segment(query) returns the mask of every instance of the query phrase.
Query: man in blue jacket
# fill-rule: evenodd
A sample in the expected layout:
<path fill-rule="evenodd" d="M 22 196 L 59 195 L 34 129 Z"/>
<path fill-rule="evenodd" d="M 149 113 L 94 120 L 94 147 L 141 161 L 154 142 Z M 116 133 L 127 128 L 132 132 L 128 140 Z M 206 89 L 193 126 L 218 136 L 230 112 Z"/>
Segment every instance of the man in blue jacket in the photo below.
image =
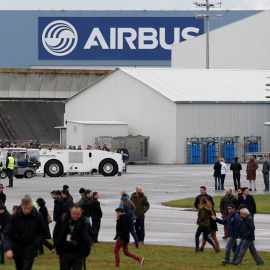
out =
<path fill-rule="evenodd" d="M 232 249 L 234 253 L 235 252 L 237 247 L 237 239 L 239 236 L 240 229 L 241 223 L 241 218 L 235 209 L 235 205 L 233 204 L 229 204 L 228 206 L 228 210 L 229 216 L 224 219 L 220 219 L 215 217 L 217 216 L 212 216 L 212 218 L 218 222 L 218 223 L 227 225 L 227 229 L 228 239 L 229 237 L 227 244 L 225 248 L 225 259 L 221 262 L 224 263 L 229 264 L 230 262 L 230 257 L 231 251 Z"/>
<path fill-rule="evenodd" d="M 240 210 L 240 214 L 243 220 L 242 235 L 243 242 L 241 246 L 239 254 L 236 260 L 236 261 L 232 263 L 235 265 L 241 264 L 242 261 L 248 248 L 250 252 L 255 261 L 256 261 L 257 265 L 261 265 L 265 263 L 263 261 L 262 259 L 257 252 L 257 251 L 254 244 L 255 236 L 255 228 L 254 221 L 249 212 L 248 209 L 244 208 Z"/>

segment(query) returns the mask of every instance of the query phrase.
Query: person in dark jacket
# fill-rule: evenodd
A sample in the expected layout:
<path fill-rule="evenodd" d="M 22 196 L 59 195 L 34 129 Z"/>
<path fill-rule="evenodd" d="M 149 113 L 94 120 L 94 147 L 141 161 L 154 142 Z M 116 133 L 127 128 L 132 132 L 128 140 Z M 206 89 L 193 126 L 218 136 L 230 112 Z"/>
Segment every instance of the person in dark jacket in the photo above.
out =
<path fill-rule="evenodd" d="M 90 253 L 91 248 L 92 244 L 92 229 L 90 223 L 88 219 L 82 215 L 83 211 L 80 204 L 77 203 L 71 207 L 70 211 L 62 215 L 57 221 L 54 230 L 53 235 L 54 243 L 57 253 L 60 257 L 60 269 L 64 270 L 73 268 L 75 270 L 82 270 L 82 266 L 85 259 Z"/>
<path fill-rule="evenodd" d="M 60 217 L 63 213 L 63 203 L 64 205 L 63 198 L 61 196 L 61 192 L 60 190 L 56 190 L 55 193 L 54 207 L 53 216 L 53 220 L 56 222 Z"/>
<path fill-rule="evenodd" d="M 247 187 L 243 187 L 242 190 L 242 196 L 239 196 L 238 199 L 238 205 L 245 204 L 251 215 L 253 219 L 256 212 L 256 204 L 254 199 L 252 195 L 249 194 L 249 191 Z"/>
<path fill-rule="evenodd" d="M 218 228 L 215 220 L 214 219 L 210 219 L 210 225 L 208 229 L 208 233 L 211 237 L 218 249 L 219 248 L 220 248 L 218 239 L 217 238 L 216 233 L 218 230 Z M 203 236 L 202 243 L 200 250 L 201 251 L 203 252 L 204 250 L 205 244 L 206 246 L 206 241 Z M 209 206 L 210 206 L 213 213 L 216 217 L 216 213 L 213 207 L 211 202 L 209 200 L 208 202 Z"/>
<path fill-rule="evenodd" d="M 120 267 L 120 260 L 119 251 L 122 246 L 125 256 L 128 256 L 136 260 L 140 263 L 140 266 L 142 266 L 144 262 L 144 258 L 140 258 L 140 257 L 134 254 L 129 252 L 128 249 L 129 238 L 130 228 L 131 221 L 127 214 L 126 214 L 122 208 L 118 208 L 114 211 L 116 211 L 117 218 L 116 231 L 116 235 L 114 239 L 116 242 L 114 249 L 115 259 L 115 265 L 116 267 Z"/>
<path fill-rule="evenodd" d="M 196 246 L 195 251 L 197 254 L 200 250 L 199 249 L 199 239 L 201 234 L 203 233 L 204 238 L 208 243 L 212 245 L 212 246 L 215 250 L 215 252 L 220 252 L 220 250 L 208 236 L 209 231 L 208 229 L 210 226 L 210 220 L 212 215 L 214 215 L 206 197 L 202 197 L 200 203 L 198 211 L 197 226 L 198 224 L 197 230 L 195 236 L 195 242 Z"/>
<path fill-rule="evenodd" d="M 240 183 L 241 173 L 242 167 L 240 163 L 238 161 L 238 157 L 235 157 L 234 160 L 235 161 L 231 163 L 230 170 L 234 171 L 233 172 L 233 176 L 235 191 L 241 187 L 241 181 Z"/>
<path fill-rule="evenodd" d="M 142 190 L 143 189 L 139 186 L 137 187 L 136 188 L 136 192 L 133 193 L 130 200 L 133 202 L 136 207 L 135 211 L 136 219 L 135 227 L 137 236 L 138 238 L 139 244 L 142 245 L 144 244 L 145 232 L 145 213 L 149 210 L 150 206 L 150 205 L 147 198 Z"/>
<path fill-rule="evenodd" d="M 92 191 L 88 189 L 86 190 L 85 190 L 84 194 L 79 202 L 81 204 L 83 211 L 83 215 L 88 218 L 91 216 L 90 209 L 90 204 L 92 195 Z"/>
<path fill-rule="evenodd" d="M 124 211 L 129 218 L 131 222 L 130 227 L 130 232 L 132 235 L 133 236 L 136 248 L 139 248 L 139 244 L 137 235 L 135 231 L 136 218 L 135 211 L 136 207 L 132 201 L 127 198 L 122 198 L 122 204 Z M 121 208 L 120 206 L 119 208 Z"/>
<path fill-rule="evenodd" d="M 32 199 L 24 197 L 21 202 L 21 206 L 19 208 L 10 218 L 6 226 L 4 233 L 4 244 L 6 252 L 6 257 L 15 260 L 16 268 L 18 270 L 31 269 L 35 258 L 38 254 L 38 248 L 46 236 L 46 231 L 44 223 L 42 217 L 32 205 Z"/>
<path fill-rule="evenodd" d="M 69 186 L 67 185 L 63 185 L 63 190 L 67 190 L 69 192 L 68 195 L 69 193 L 68 197 L 70 197 L 73 202 L 73 198 L 71 194 L 70 195 Z"/>
<path fill-rule="evenodd" d="M 217 159 L 215 164 L 214 165 L 213 170 L 214 168 L 214 176 L 213 174 L 215 181 L 215 190 L 220 190 L 221 188 L 221 169 L 222 165 L 219 160 L 220 159 Z"/>
<path fill-rule="evenodd" d="M 46 203 L 43 198 L 38 198 L 36 201 L 39 208 L 39 212 L 41 215 L 43 219 L 45 225 L 46 231 L 46 235 L 44 240 L 41 244 L 39 248 L 39 254 L 44 254 L 44 252 L 43 245 L 44 245 L 50 250 L 54 253 L 54 246 L 49 242 L 45 239 L 51 239 L 51 235 L 49 227 L 48 215 L 48 211 L 46 206 L 45 205 Z"/>
<path fill-rule="evenodd" d="M 201 194 L 196 197 L 194 205 L 197 210 L 200 203 L 202 197 L 206 197 L 209 202 L 210 200 L 214 208 L 214 203 L 212 197 L 210 195 L 206 193 L 206 188 L 205 186 L 201 186 L 200 188 L 200 192 Z"/>
<path fill-rule="evenodd" d="M 0 184 L 0 203 L 1 205 L 1 201 L 4 205 L 6 201 L 6 196 L 3 191 L 4 187 L 3 184 Z"/>
<path fill-rule="evenodd" d="M 242 235 L 243 242 L 242 243 L 239 254 L 238 253 L 237 259 L 232 263 L 235 265 L 241 264 L 242 261 L 248 249 L 249 249 L 250 252 L 254 260 L 256 261 L 257 265 L 263 265 L 264 263 L 262 259 L 257 252 L 257 251 L 254 244 L 255 236 L 255 227 L 253 218 L 249 215 L 249 210 L 245 208 L 240 210 L 240 214 L 243 220 Z"/>
<path fill-rule="evenodd" d="M 6 206 L 3 204 L 1 205 L 0 206 L 0 232 L 2 235 L 4 231 L 7 223 L 10 217 L 10 213 L 6 210 Z M 0 264 L 5 264 L 5 258 L 4 241 L 2 236 L 0 239 Z"/>
<path fill-rule="evenodd" d="M 100 231 L 101 219 L 103 214 L 100 206 L 100 202 L 98 201 L 99 197 L 99 193 L 97 192 L 93 192 L 93 197 L 90 203 L 90 210 L 92 222 L 93 234 L 93 239 L 94 243 L 99 243 L 98 239 L 99 229 Z"/>
<path fill-rule="evenodd" d="M 262 170 L 263 176 L 265 187 L 266 188 L 262 191 L 264 191 L 268 192 L 269 190 L 269 177 L 270 165 L 268 161 L 268 157 L 265 157 L 264 159 L 263 168 Z M 1 189 L 0 192 L 1 194 Z"/>
<path fill-rule="evenodd" d="M 225 219 L 228 215 L 229 214 L 228 207 L 229 204 L 233 204 L 237 209 L 237 200 L 232 193 L 232 189 L 227 189 L 226 191 L 226 195 L 223 197 L 222 198 L 220 202 L 220 213 L 222 214 L 222 218 Z M 225 239 L 228 238 L 227 233 L 227 226 L 228 225 L 224 224 L 224 236 L 221 238 Z"/>
<path fill-rule="evenodd" d="M 235 205 L 234 204 L 230 204 L 226 207 L 228 207 L 228 215 L 226 218 L 222 219 L 217 218 L 214 216 L 212 216 L 212 219 L 221 224 L 226 224 L 227 226 L 227 231 L 229 240 L 228 241 L 225 248 L 225 259 L 221 262 L 224 263 L 228 264 L 230 263 L 230 259 L 231 249 L 235 254 L 235 252 L 237 248 L 237 238 L 239 237 L 241 222 L 241 218 L 238 214 L 235 209 Z"/>
<path fill-rule="evenodd" d="M 61 193 L 61 195 L 63 199 L 63 214 L 69 212 L 72 205 L 73 205 L 73 201 L 69 195 L 69 194 L 68 190 L 63 190 Z"/>

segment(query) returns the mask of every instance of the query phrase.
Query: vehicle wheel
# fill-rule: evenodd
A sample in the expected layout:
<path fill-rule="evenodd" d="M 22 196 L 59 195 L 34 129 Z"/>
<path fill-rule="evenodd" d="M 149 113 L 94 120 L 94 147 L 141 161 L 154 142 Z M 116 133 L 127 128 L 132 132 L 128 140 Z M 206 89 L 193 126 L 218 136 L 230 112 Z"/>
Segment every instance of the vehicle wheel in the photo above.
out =
<path fill-rule="evenodd" d="M 32 178 L 33 176 L 33 172 L 31 171 L 26 171 L 24 175 L 25 178 Z"/>
<path fill-rule="evenodd" d="M 21 175 L 15 175 L 15 178 L 20 179 L 21 179 L 25 176 Z"/>
<path fill-rule="evenodd" d="M 118 172 L 118 166 L 116 162 L 114 160 L 110 159 L 106 159 L 102 161 L 101 162 L 99 166 L 99 172 L 104 176 L 113 176 L 117 174 Z"/>
<path fill-rule="evenodd" d="M 45 166 L 45 172 L 48 176 L 53 177 L 58 177 L 62 175 L 63 173 L 63 166 L 61 162 L 57 160 L 51 160 L 47 162 Z"/>
<path fill-rule="evenodd" d="M 2 170 L 0 174 L 1 175 L 1 179 L 5 179 L 7 176 L 7 172 L 3 170 Z"/>

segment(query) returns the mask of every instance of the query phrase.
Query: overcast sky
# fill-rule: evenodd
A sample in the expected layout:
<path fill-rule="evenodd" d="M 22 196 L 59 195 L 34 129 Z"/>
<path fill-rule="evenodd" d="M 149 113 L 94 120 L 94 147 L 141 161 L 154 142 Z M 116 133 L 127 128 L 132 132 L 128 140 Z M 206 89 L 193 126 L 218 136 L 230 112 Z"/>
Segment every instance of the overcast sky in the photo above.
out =
<path fill-rule="evenodd" d="M 195 9 L 194 0 L 124 0 L 73 0 L 75 1 L 69 0 L 0 0 L 0 9 L 3 10 L 74 10 L 182 10 Z M 270 0 L 222 0 L 222 9 L 237 10 L 265 10 L 270 9 Z M 221 1 L 210 0 L 209 3 L 216 3 Z M 205 3 L 205 0 L 198 0 L 199 3 Z"/>

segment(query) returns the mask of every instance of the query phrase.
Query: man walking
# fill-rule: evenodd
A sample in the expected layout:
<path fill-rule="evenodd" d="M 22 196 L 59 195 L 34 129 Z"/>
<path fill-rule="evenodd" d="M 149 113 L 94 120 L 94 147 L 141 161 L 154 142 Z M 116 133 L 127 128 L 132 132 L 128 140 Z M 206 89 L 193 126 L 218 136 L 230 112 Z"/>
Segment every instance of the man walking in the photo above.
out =
<path fill-rule="evenodd" d="M 92 191 L 88 189 L 84 191 L 86 192 L 82 195 L 82 196 L 81 200 L 79 202 L 82 207 L 83 211 L 83 215 L 89 219 L 90 215 L 90 204 L 92 195 Z"/>
<path fill-rule="evenodd" d="M 243 187 L 242 190 L 242 195 L 238 197 L 238 206 L 240 206 L 242 204 L 246 205 L 247 209 L 248 209 L 253 219 L 254 219 L 254 215 L 256 212 L 256 204 L 254 199 L 252 195 L 249 194 L 249 191 L 247 187 Z"/>
<path fill-rule="evenodd" d="M 13 173 L 15 160 L 14 159 L 11 155 L 12 154 L 8 152 L 7 155 L 6 165 L 7 175 L 9 179 L 9 185 L 6 187 L 13 187 Z"/>
<path fill-rule="evenodd" d="M 238 157 L 235 157 L 234 160 L 235 161 L 231 163 L 230 170 L 234 171 L 233 172 L 233 176 L 235 191 L 241 187 L 240 179 L 241 175 L 242 166 L 241 165 L 238 161 Z"/>
<path fill-rule="evenodd" d="M 262 190 L 268 192 L 269 190 L 269 177 L 270 165 L 268 161 L 268 159 L 266 156 L 264 159 L 263 167 L 262 171 L 264 180 L 265 188 L 266 189 Z"/>
<path fill-rule="evenodd" d="M 222 198 L 220 202 L 220 210 L 222 217 L 222 219 L 224 219 L 229 215 L 228 206 L 229 205 L 235 205 L 233 206 L 237 207 L 237 200 L 232 193 L 232 189 L 227 189 L 226 191 L 226 195 L 223 197 Z M 227 233 L 227 226 L 228 225 L 224 224 L 224 236 L 221 238 L 225 239 L 228 238 Z M 240 219 L 240 216 L 239 217 Z"/>
<path fill-rule="evenodd" d="M 226 245 L 225 250 L 225 259 L 221 262 L 226 264 L 230 263 L 230 259 L 231 249 L 234 253 L 235 252 L 237 247 L 237 239 L 239 236 L 240 229 L 241 223 L 241 218 L 237 212 L 236 213 L 235 205 L 233 204 L 229 204 L 228 206 L 227 204 L 228 211 L 228 215 L 226 218 L 222 219 L 216 218 L 216 216 L 212 216 L 212 219 L 216 220 L 216 222 L 222 224 L 227 225 L 228 237 L 229 239 Z"/>
<path fill-rule="evenodd" d="M 79 203 L 77 203 L 71 207 L 70 211 L 63 215 L 61 217 L 57 222 L 54 229 L 53 236 L 54 244 L 56 248 L 57 253 L 60 257 L 60 270 L 70 270 L 71 268 L 75 270 L 82 270 L 82 266 L 85 259 L 90 253 L 91 248 L 92 244 L 91 238 L 92 232 L 91 226 L 88 219 L 82 215 L 83 211 Z"/>
<path fill-rule="evenodd" d="M 249 180 L 249 191 L 252 191 L 252 181 L 254 186 L 254 191 L 256 191 L 256 171 L 258 168 L 258 164 L 255 160 L 253 156 L 250 156 L 250 159 L 248 163 L 247 162 L 247 166 L 246 170 L 247 174 L 246 179 Z"/>
<path fill-rule="evenodd" d="M 201 194 L 196 197 L 194 205 L 197 210 L 200 203 L 200 201 L 202 197 L 206 197 L 208 201 L 211 201 L 214 208 L 214 203 L 212 197 L 208 194 L 206 192 L 206 188 L 205 186 L 201 186 L 200 188 L 200 192 Z"/>
<path fill-rule="evenodd" d="M 60 217 L 63 213 L 63 206 L 64 204 L 62 196 L 61 198 L 61 194 L 60 190 L 56 190 L 55 193 L 54 207 L 53 214 L 53 220 L 56 222 Z"/>
<path fill-rule="evenodd" d="M 92 222 L 93 236 L 93 242 L 95 243 L 99 243 L 98 238 L 101 223 L 101 219 L 103 214 L 101 208 L 99 200 L 98 202 L 99 197 L 99 193 L 97 192 L 93 192 L 93 198 L 90 202 L 90 210 Z"/>
<path fill-rule="evenodd" d="M 6 196 L 3 192 L 4 187 L 3 184 L 0 184 L 0 205 L 1 203 L 5 204 L 6 200 Z"/>
<path fill-rule="evenodd" d="M 233 262 L 234 266 L 235 265 L 241 264 L 242 261 L 248 249 L 249 249 L 250 252 L 254 260 L 256 261 L 257 265 L 263 265 L 264 263 L 262 259 L 257 252 L 257 251 L 254 244 L 255 236 L 255 228 L 254 221 L 250 215 L 248 209 L 245 208 L 240 210 L 240 214 L 243 220 L 242 235 L 243 242 L 242 243 L 239 254 L 237 257 L 236 261 Z"/>
<path fill-rule="evenodd" d="M 5 255 L 4 246 L 3 233 L 5 229 L 7 223 L 10 217 L 10 213 L 7 211 L 6 206 L 2 204 L 1 206 L 0 204 L 0 232 L 2 235 L 2 237 L 0 237 L 0 264 L 5 264 Z"/>
<path fill-rule="evenodd" d="M 6 226 L 4 233 L 4 244 L 6 252 L 6 257 L 15 260 L 16 268 L 18 270 L 28 270 L 32 269 L 34 259 L 38 254 L 38 247 L 40 246 L 46 235 L 46 231 L 44 223 L 42 217 L 32 205 L 32 199 L 23 197 L 21 202 L 21 206 L 10 218 Z"/>
<path fill-rule="evenodd" d="M 145 213 L 149 210 L 150 206 L 150 205 L 147 198 L 144 194 L 141 187 L 139 186 L 137 187 L 136 188 L 136 192 L 133 193 L 131 197 L 131 201 L 133 202 L 136 207 L 135 211 L 136 219 L 135 227 L 136 233 L 138 237 L 139 244 L 142 245 L 144 244 L 145 232 L 145 225 L 144 227 L 145 221 Z"/>
<path fill-rule="evenodd" d="M 61 196 L 63 199 L 63 208 L 62 212 L 65 213 L 69 212 L 72 205 L 73 205 L 73 201 L 69 195 L 69 194 L 68 190 L 64 190 L 61 192 Z"/>

